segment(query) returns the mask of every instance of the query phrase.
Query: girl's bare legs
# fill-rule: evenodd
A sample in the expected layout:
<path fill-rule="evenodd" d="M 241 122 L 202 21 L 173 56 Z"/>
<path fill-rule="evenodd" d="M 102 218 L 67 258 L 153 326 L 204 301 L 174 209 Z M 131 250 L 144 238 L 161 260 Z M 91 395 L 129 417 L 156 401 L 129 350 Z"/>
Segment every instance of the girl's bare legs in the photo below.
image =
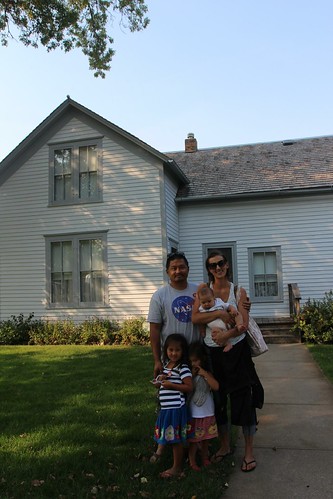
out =
<path fill-rule="evenodd" d="M 209 457 L 209 453 L 208 448 L 209 441 L 207 440 L 203 440 L 201 443 L 201 454 L 202 462 L 203 466 L 207 466 L 211 464 Z"/>
<path fill-rule="evenodd" d="M 160 459 L 164 450 L 164 445 L 159 443 L 156 450 L 150 458 L 150 463 L 154 464 L 158 462 Z"/>
<path fill-rule="evenodd" d="M 196 456 L 198 448 L 198 444 L 195 442 L 190 442 L 189 447 L 189 461 L 191 468 L 195 471 L 200 471 L 200 469 L 196 461 Z"/>
<path fill-rule="evenodd" d="M 159 475 L 163 478 L 170 478 L 174 476 L 180 476 L 182 472 L 183 466 L 183 458 L 184 452 L 183 445 L 182 443 L 178 443 L 176 444 L 172 444 L 173 452 L 173 465 L 170 469 L 166 470 Z"/>

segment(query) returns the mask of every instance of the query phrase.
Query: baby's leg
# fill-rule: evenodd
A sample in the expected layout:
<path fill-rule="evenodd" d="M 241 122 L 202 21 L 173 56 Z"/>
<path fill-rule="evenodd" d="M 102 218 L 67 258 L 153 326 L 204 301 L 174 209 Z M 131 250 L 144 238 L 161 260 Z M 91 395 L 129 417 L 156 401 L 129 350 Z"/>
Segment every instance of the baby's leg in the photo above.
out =
<path fill-rule="evenodd" d="M 225 346 L 223 350 L 223 352 L 227 352 L 231 350 L 233 347 L 233 346 L 229 341 Z"/>

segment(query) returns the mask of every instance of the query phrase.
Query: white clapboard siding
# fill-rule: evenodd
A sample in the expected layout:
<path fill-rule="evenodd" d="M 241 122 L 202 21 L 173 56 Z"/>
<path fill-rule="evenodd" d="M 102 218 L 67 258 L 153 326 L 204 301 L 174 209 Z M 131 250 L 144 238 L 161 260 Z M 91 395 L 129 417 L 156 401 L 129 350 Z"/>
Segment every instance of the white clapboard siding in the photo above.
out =
<path fill-rule="evenodd" d="M 251 311 L 253 315 L 262 317 L 289 316 L 288 283 L 297 283 L 300 289 L 303 304 L 308 298 L 321 299 L 327 291 L 333 289 L 333 198 L 329 195 L 314 196 L 238 202 L 203 204 L 182 204 L 179 211 L 181 247 L 185 250 L 190 262 L 190 278 L 194 281 L 202 281 L 204 276 L 203 263 L 203 244 L 222 243 L 236 243 L 236 263 L 239 284 L 249 290 L 248 248 L 280 246 L 282 255 L 283 295 L 283 303 L 253 303 Z"/>
<path fill-rule="evenodd" d="M 68 315 L 78 321 L 92 315 L 109 316 L 116 319 L 137 315 L 146 315 L 150 297 L 154 290 L 162 283 L 163 276 L 161 232 L 161 206 L 160 179 L 162 167 L 156 158 L 147 153 L 140 155 L 133 153 L 131 147 L 126 148 L 124 138 L 120 141 L 110 135 L 103 138 L 103 202 L 70 206 L 48 207 L 48 190 L 49 148 L 46 144 L 0 187 L 0 256 L 0 319 L 19 314 L 34 312 L 36 317 L 62 318 Z M 107 230 L 109 291 L 109 306 L 96 309 L 48 310 L 46 306 L 45 235 L 97 232 Z M 96 130 L 74 118 L 48 142 L 72 141 L 97 136 Z"/>
<path fill-rule="evenodd" d="M 167 175 L 165 175 L 165 193 L 166 215 L 166 221 L 167 237 L 169 242 L 171 240 L 177 243 L 179 242 L 178 221 L 178 208 L 175 202 L 175 198 L 177 193 L 178 185 L 176 182 Z M 169 251 L 170 247 L 167 248 Z"/>

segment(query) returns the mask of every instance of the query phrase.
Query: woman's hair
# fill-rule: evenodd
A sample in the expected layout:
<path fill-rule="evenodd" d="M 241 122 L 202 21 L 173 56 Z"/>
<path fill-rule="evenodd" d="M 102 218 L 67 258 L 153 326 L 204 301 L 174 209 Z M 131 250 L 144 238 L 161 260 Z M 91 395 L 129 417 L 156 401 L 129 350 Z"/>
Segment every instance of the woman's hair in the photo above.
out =
<path fill-rule="evenodd" d="M 176 334 L 171 334 L 166 338 L 163 349 L 163 359 L 165 363 L 168 359 L 167 352 L 168 346 L 169 348 L 170 343 L 175 342 L 179 343 L 181 347 L 182 353 L 179 363 L 187 363 L 188 359 L 188 344 L 186 339 L 183 335 L 174 333 Z"/>
<path fill-rule="evenodd" d="M 205 370 L 207 366 L 207 356 L 204 345 L 200 342 L 199 341 L 191 344 L 190 343 L 188 355 L 189 353 L 189 358 L 194 357 L 200 360 L 201 364 L 201 365 Z"/>
<path fill-rule="evenodd" d="M 226 256 L 221 251 L 217 250 L 214 250 L 210 252 L 206 259 L 205 264 L 208 275 L 209 281 L 209 283 L 214 282 L 214 277 L 211 273 L 209 269 L 209 261 L 212 257 L 219 256 L 223 257 L 226 262 L 228 263 L 228 260 Z M 230 269 L 228 268 L 227 271 L 226 276 L 229 280 L 230 278 Z"/>

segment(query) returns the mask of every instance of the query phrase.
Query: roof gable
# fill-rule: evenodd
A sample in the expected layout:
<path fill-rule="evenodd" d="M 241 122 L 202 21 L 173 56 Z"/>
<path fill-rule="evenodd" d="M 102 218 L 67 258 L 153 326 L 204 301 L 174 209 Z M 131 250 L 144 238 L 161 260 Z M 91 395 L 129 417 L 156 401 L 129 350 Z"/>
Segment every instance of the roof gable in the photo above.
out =
<path fill-rule="evenodd" d="M 65 101 L 61 104 L 44 120 L 0 163 L 0 186 L 30 157 L 36 152 L 36 150 L 61 128 L 63 124 L 74 116 L 80 116 L 84 119 L 90 119 L 100 126 L 103 126 L 151 154 L 163 163 L 171 174 L 176 177 L 180 184 L 187 183 L 187 179 L 183 172 L 171 158 L 153 148 L 133 135 L 73 100 L 68 97 Z"/>

